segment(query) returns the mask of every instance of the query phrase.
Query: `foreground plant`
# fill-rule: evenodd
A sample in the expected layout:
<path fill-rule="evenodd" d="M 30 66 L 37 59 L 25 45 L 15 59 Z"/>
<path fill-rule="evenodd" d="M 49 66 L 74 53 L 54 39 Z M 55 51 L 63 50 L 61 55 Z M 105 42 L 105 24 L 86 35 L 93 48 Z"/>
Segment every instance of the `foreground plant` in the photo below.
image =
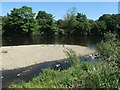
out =
<path fill-rule="evenodd" d="M 116 65 L 120 67 L 120 43 L 118 39 L 117 38 L 117 34 L 113 34 L 109 32 L 107 33 L 106 33 L 104 37 L 106 38 L 102 41 L 102 42 L 98 44 L 98 49 L 101 55 L 101 57 L 104 61 L 105 60 L 110 63 L 115 65 L 116 67 Z"/>
<path fill-rule="evenodd" d="M 59 71 L 51 69 L 44 69 L 42 74 L 41 72 L 37 77 L 34 77 L 32 81 L 19 83 L 20 84 L 13 84 L 8 87 L 13 89 L 18 88 L 26 89 L 27 88 L 118 88 L 119 86 L 119 80 L 118 75 L 119 73 L 117 68 L 112 66 L 105 62 L 100 61 L 102 62 L 100 62 L 87 62 L 81 63 L 78 65 L 73 66 L 67 69 L 68 70 Z"/>
<path fill-rule="evenodd" d="M 75 52 L 76 51 L 71 50 L 73 49 L 67 48 L 68 49 L 64 50 L 64 52 L 69 60 L 69 63 L 72 65 L 78 65 L 80 63 L 80 59 Z"/>

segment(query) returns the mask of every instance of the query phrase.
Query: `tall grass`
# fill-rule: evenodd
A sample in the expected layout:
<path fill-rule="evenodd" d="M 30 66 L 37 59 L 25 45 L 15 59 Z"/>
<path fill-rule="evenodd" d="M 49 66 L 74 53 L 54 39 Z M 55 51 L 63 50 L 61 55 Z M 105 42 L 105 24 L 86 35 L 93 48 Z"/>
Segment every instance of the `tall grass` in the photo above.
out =
<path fill-rule="evenodd" d="M 80 59 L 75 52 L 76 51 L 71 50 L 73 49 L 68 48 L 64 50 L 64 52 L 69 60 L 69 63 L 72 65 L 70 66 L 77 65 L 80 63 Z"/>

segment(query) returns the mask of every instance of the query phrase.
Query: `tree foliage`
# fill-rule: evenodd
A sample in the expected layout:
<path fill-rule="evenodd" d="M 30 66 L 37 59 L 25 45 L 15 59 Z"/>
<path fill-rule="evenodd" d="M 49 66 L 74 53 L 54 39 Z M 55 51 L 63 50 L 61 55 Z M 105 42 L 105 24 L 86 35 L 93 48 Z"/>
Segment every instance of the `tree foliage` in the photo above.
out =
<path fill-rule="evenodd" d="M 120 20 L 119 22 L 120 18 L 120 14 L 111 14 L 113 15 L 107 14 L 105 14 L 101 16 L 98 20 L 99 21 L 104 21 L 106 25 L 107 26 L 106 31 L 116 32 L 120 34 L 119 30 L 120 32 Z"/>
<path fill-rule="evenodd" d="M 77 11 L 76 13 L 76 9 L 77 8 L 73 7 L 69 9 L 67 13 L 64 17 L 64 28 L 63 29 L 65 30 L 65 34 L 68 35 L 72 35 L 73 34 L 75 30 L 75 26 L 77 25 L 76 15 Z"/>
<path fill-rule="evenodd" d="M 119 23 L 120 18 L 120 14 L 104 14 L 101 16 L 100 16 L 98 20 L 92 20 L 88 19 L 86 15 L 82 13 L 76 11 L 78 10 L 74 7 L 70 8 L 67 12 L 63 19 L 55 20 L 54 19 L 53 15 L 48 13 L 44 11 L 39 11 L 35 18 L 35 13 L 32 12 L 32 8 L 31 7 L 23 6 L 23 7 L 16 9 L 18 8 L 14 8 L 11 12 L 11 13 L 6 16 L 2 17 L 3 18 L 2 22 L 3 28 L 3 35 L 12 36 L 17 35 L 15 36 L 22 35 L 29 35 L 27 36 L 34 35 L 38 35 L 47 37 L 50 36 L 57 36 L 61 35 L 70 36 L 87 36 L 91 35 L 98 36 L 103 36 L 106 32 L 110 32 L 109 31 L 113 33 L 114 32 L 118 33 L 120 36 L 120 21 Z"/>
<path fill-rule="evenodd" d="M 98 44 L 98 49 L 103 59 L 109 62 L 110 63 L 112 63 L 116 65 L 117 63 L 117 67 L 118 65 L 120 69 L 120 43 L 118 39 L 117 38 L 117 34 L 114 34 L 109 32 L 105 34 L 104 37 L 105 39 Z"/>
<path fill-rule="evenodd" d="M 9 15 L 8 13 L 6 18 L 8 19 L 5 21 L 5 24 L 3 28 L 4 28 L 4 34 L 7 35 L 13 36 L 22 35 L 31 35 L 33 31 L 35 28 L 35 20 L 34 19 L 35 13 L 32 12 L 32 8 L 30 7 L 24 6 L 18 9 L 14 8 Z"/>
<path fill-rule="evenodd" d="M 38 23 L 40 34 L 43 36 L 49 36 L 54 35 L 53 26 L 53 18 L 52 14 L 49 14 L 44 11 L 39 11 L 36 17 L 36 19 Z"/>

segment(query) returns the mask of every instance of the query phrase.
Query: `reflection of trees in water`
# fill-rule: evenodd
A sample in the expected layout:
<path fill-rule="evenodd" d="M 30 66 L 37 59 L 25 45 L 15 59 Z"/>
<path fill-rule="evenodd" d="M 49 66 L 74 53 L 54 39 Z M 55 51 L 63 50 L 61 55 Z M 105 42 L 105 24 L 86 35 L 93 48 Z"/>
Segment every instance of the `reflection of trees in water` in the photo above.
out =
<path fill-rule="evenodd" d="M 101 37 L 43 37 L 35 36 L 33 37 L 5 37 L 1 39 L 3 39 L 2 42 L 3 46 L 18 45 L 24 45 L 39 44 L 64 44 L 77 45 L 86 46 L 94 48 L 96 45 L 96 43 L 100 42 L 102 39 Z"/>
<path fill-rule="evenodd" d="M 32 38 L 28 37 L 5 37 L 3 38 L 2 39 L 2 43 L 3 47 L 5 44 L 5 46 L 10 45 L 26 45 L 30 44 L 30 43 L 32 40 Z"/>

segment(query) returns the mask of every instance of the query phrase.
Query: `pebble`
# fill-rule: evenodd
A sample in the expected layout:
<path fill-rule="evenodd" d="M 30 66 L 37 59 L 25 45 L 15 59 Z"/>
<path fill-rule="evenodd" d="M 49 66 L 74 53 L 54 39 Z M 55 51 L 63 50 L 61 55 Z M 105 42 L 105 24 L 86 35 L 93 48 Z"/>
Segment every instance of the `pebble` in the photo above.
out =
<path fill-rule="evenodd" d="M 92 57 L 94 56 L 90 55 L 88 56 Z"/>
<path fill-rule="evenodd" d="M 2 79 L 5 77 L 1 76 L 1 80 Z"/>
<path fill-rule="evenodd" d="M 60 64 L 57 64 L 56 66 L 57 68 L 60 67 Z"/>
<path fill-rule="evenodd" d="M 57 64 L 55 68 L 56 70 L 60 70 L 61 69 L 61 65 L 59 64 Z"/>
<path fill-rule="evenodd" d="M 95 53 L 97 54 L 91 54 L 82 58 L 81 57 L 81 61 L 97 61 L 101 60 L 99 56 L 99 54 Z"/>
<path fill-rule="evenodd" d="M 19 75 L 21 74 L 17 74 L 17 77 L 21 76 Z"/>
<path fill-rule="evenodd" d="M 8 53 L 7 50 L 3 50 L 2 53 Z"/>
<path fill-rule="evenodd" d="M 23 72 L 23 73 L 28 72 L 31 70 L 26 70 L 24 71 Z"/>

